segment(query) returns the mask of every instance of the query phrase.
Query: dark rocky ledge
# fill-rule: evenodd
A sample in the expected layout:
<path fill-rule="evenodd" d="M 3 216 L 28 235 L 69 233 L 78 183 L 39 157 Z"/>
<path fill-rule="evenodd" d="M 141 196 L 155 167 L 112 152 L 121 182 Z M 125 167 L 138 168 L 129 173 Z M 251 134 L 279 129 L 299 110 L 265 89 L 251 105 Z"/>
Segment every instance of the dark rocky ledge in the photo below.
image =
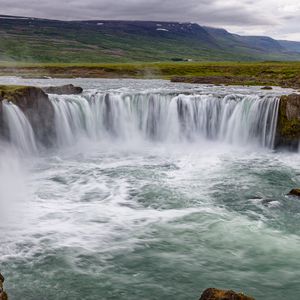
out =
<path fill-rule="evenodd" d="M 0 272 L 0 300 L 8 300 L 8 297 L 5 291 L 4 290 L 3 284 L 4 282 L 4 278 Z"/>
<path fill-rule="evenodd" d="M 24 86 L 0 86 L 0 132 L 2 136 L 7 136 L 7 130 L 6 125 L 3 119 L 2 108 L 2 101 L 6 100 L 11 102 L 18 106 L 24 113 L 27 117 L 31 124 L 37 138 L 40 142 L 46 146 L 48 146 L 52 144 L 55 133 L 54 114 L 54 109 L 49 99 L 47 94 L 41 89 L 36 87 Z"/>
<path fill-rule="evenodd" d="M 45 93 L 50 94 L 65 95 L 80 94 L 84 91 L 83 90 L 81 87 L 75 86 L 72 84 L 67 84 L 69 85 L 57 86 L 42 87 L 42 89 Z"/>
<path fill-rule="evenodd" d="M 214 288 L 209 288 L 204 291 L 199 300 L 255 300 L 254 298 L 247 296 L 241 293 L 237 293 L 231 290 L 229 290 L 227 291 Z"/>
<path fill-rule="evenodd" d="M 298 150 L 299 146 L 300 136 L 300 94 L 293 94 L 281 97 L 280 101 L 278 117 L 277 129 L 275 141 L 275 148 L 279 148 L 283 147 L 292 150 Z"/>

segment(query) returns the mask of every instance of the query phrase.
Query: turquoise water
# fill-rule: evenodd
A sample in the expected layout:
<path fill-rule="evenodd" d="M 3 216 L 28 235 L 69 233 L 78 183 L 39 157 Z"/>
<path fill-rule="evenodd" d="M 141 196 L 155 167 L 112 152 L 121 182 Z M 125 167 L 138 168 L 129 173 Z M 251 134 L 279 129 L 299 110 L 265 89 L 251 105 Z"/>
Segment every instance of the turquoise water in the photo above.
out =
<path fill-rule="evenodd" d="M 0 261 L 1 271 L 6 277 L 6 288 L 12 300 L 84 299 L 88 300 L 109 299 L 198 299 L 204 288 L 215 287 L 242 291 L 258 299 L 270 300 L 279 299 L 299 300 L 300 294 L 300 234 L 300 199 L 286 196 L 290 189 L 300 185 L 300 157 L 298 153 L 286 153 L 250 146 L 244 147 L 213 141 L 199 141 L 194 143 L 110 142 L 96 142 L 82 141 L 73 147 L 42 152 L 40 157 L 19 158 L 11 151 L 3 149 L 0 164 L 1 219 L 0 224 Z"/>

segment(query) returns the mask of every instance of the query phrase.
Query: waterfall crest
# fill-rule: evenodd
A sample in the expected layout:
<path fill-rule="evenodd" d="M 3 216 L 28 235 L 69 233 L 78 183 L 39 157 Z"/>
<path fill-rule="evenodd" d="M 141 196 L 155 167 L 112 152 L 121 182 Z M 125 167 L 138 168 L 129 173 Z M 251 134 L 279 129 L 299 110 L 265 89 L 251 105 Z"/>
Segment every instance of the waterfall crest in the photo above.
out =
<path fill-rule="evenodd" d="M 249 145 L 268 148 L 273 148 L 276 131 L 279 102 L 279 98 L 271 95 L 245 95 L 233 94 L 224 96 L 208 94 L 198 95 L 151 93 L 139 93 L 135 94 L 90 92 L 83 95 L 50 95 L 50 100 L 54 108 L 57 145 L 59 147 L 72 146 L 83 138 L 92 141 L 113 141 L 117 140 L 126 142 L 141 141 L 147 141 L 165 143 L 198 142 L 205 140 L 212 140 L 237 145 Z M 37 142 L 31 124 L 19 107 L 4 100 L 2 104 L 3 112 L 3 118 L 8 127 L 10 142 L 21 152 L 27 154 L 37 153 Z"/>
<path fill-rule="evenodd" d="M 59 146 L 71 145 L 82 137 L 97 141 L 107 139 L 118 139 L 129 141 L 137 139 L 164 142 L 192 142 L 205 139 L 216 140 L 239 145 L 254 145 L 269 148 L 273 148 L 276 129 L 279 100 L 276 96 L 242 95 L 229 95 L 225 96 L 207 95 L 192 95 L 152 94 L 95 93 L 82 96 L 51 95 L 51 101 L 55 109 L 56 126 Z"/>

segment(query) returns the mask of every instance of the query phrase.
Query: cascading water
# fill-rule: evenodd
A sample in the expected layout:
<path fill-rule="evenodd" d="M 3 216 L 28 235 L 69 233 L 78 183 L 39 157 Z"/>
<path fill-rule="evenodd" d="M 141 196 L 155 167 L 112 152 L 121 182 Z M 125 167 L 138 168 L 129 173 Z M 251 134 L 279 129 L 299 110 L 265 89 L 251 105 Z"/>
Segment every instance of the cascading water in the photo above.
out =
<path fill-rule="evenodd" d="M 276 96 L 240 95 L 228 95 L 224 97 L 211 95 L 193 95 L 149 94 L 96 93 L 83 96 L 50 96 L 55 109 L 58 145 L 71 145 L 81 137 L 97 140 L 110 139 L 121 139 L 129 141 L 133 139 L 143 139 L 164 142 L 196 141 L 202 139 L 218 140 L 234 144 L 248 144 L 271 148 L 273 147 L 276 127 L 279 100 Z"/>
<path fill-rule="evenodd" d="M 300 156 L 296 153 L 280 151 L 266 151 L 257 147 L 272 148 L 276 129 L 279 97 L 291 91 L 274 88 L 270 92 L 254 87 L 207 86 L 173 83 L 158 80 L 64 79 L 14 79 L 12 83 L 22 85 L 61 85 L 71 82 L 86 89 L 82 95 L 50 95 L 54 110 L 45 110 L 51 113 L 48 142 L 57 139 L 58 147 L 45 151 L 35 159 L 19 157 L 15 150 L 23 147 L 28 152 L 36 150 L 32 128 L 35 134 L 36 144 L 48 146 L 39 130 L 32 107 L 25 114 L 12 104 L 4 102 L 0 114 L 1 135 L 12 139 L 13 148 L 6 141 L 0 142 L 0 267 L 7 283 L 6 288 L 10 298 L 26 300 L 52 298 L 59 300 L 80 299 L 127 299 L 134 300 L 147 299 L 182 300 L 199 298 L 201 291 L 213 285 L 245 292 L 256 299 L 272 300 L 277 299 L 299 300 L 300 291 L 299 283 L 300 257 L 300 202 L 286 195 L 290 189 L 300 186 Z M 35 122 L 30 128 L 26 116 Z M 56 132 L 52 124 L 55 116 Z"/>
<path fill-rule="evenodd" d="M 3 110 L 4 121 L 8 124 L 10 142 L 15 146 L 17 150 L 23 154 L 32 154 L 37 153 L 37 147 L 33 130 L 30 123 L 20 108 L 12 103 L 3 100 L 2 106 Z"/>

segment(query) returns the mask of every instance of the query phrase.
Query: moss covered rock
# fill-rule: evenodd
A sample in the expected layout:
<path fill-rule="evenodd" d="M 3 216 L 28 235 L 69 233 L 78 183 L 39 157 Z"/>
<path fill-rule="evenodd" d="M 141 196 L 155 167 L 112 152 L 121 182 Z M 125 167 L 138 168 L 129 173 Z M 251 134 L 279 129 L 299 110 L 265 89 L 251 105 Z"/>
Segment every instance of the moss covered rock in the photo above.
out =
<path fill-rule="evenodd" d="M 45 145 L 51 145 L 55 134 L 54 115 L 54 109 L 46 93 L 41 89 L 36 87 L 24 86 L 0 86 L 0 102 L 7 100 L 17 105 L 24 113 L 27 117 L 32 126 L 35 134 L 38 140 Z M 3 136 L 7 135 L 7 130 L 4 123 L 2 115 L 2 103 L 0 106 L 0 131 Z"/>
<path fill-rule="evenodd" d="M 255 300 L 254 298 L 247 296 L 241 293 L 237 293 L 233 291 L 229 290 L 227 291 L 214 288 L 209 288 L 205 290 L 201 296 L 200 300 Z"/>
<path fill-rule="evenodd" d="M 277 131 L 275 143 L 275 147 L 286 147 L 294 150 L 298 149 L 300 137 L 300 94 L 293 94 L 281 97 L 280 101 L 278 117 Z"/>

